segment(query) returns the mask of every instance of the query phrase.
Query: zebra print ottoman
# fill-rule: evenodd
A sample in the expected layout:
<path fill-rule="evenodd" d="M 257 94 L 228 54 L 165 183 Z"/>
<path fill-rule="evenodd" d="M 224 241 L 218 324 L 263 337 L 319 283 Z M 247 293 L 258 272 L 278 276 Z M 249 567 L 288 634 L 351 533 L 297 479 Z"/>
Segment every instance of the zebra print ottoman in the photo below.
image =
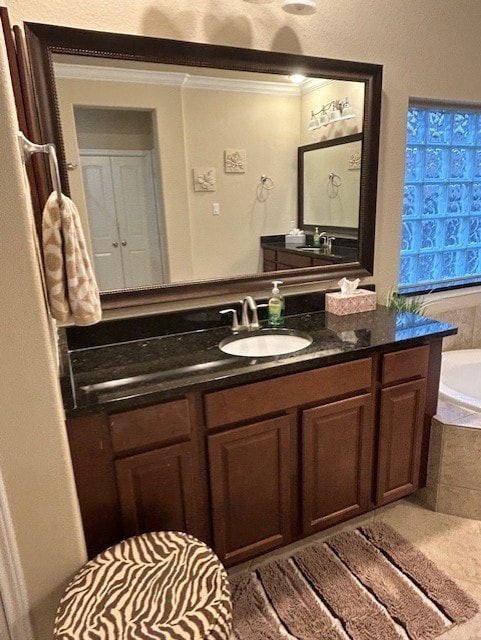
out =
<path fill-rule="evenodd" d="M 68 585 L 60 602 L 55 621 L 54 640 L 229 640 L 232 624 L 232 611 L 229 587 L 226 572 L 215 554 L 203 543 L 188 534 L 176 532 L 158 532 L 143 534 L 123 541 L 103 552 L 85 564 Z"/>

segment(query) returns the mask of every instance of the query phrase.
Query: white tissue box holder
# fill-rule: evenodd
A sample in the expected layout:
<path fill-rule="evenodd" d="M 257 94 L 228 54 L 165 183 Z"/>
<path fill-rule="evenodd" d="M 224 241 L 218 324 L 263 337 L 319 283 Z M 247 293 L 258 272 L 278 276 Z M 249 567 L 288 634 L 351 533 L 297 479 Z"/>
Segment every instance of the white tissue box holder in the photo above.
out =
<path fill-rule="evenodd" d="M 345 315 L 371 311 L 376 309 L 376 292 L 363 289 L 356 289 L 352 294 L 343 294 L 340 292 L 326 293 L 325 300 L 325 307 L 327 312 L 337 315 Z"/>
<path fill-rule="evenodd" d="M 297 235 L 292 234 L 288 234 L 286 235 L 285 236 L 285 244 L 287 245 L 300 246 L 304 246 L 306 242 L 306 236 L 305 234 Z"/>

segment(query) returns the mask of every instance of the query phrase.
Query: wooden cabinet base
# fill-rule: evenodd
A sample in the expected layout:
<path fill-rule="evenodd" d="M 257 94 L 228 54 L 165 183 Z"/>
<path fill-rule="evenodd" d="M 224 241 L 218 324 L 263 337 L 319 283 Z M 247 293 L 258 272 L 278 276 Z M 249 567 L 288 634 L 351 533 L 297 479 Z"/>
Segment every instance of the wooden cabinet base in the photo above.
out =
<path fill-rule="evenodd" d="M 256 423 L 211 436 L 208 441 L 211 487 L 213 527 L 215 549 L 221 559 L 229 566 L 291 542 L 291 484 L 290 480 L 291 450 L 291 421 L 289 416 L 282 416 L 274 419 Z"/>
<path fill-rule="evenodd" d="M 436 406 L 441 351 L 438 343 L 388 352 L 232 387 L 196 393 L 165 403 L 109 415 L 98 414 L 68 420 L 68 435 L 88 550 L 90 558 L 121 539 L 146 531 L 179 530 L 192 534 L 212 546 L 222 561 L 230 566 L 255 557 L 412 493 L 421 486 L 425 473 L 430 422 Z"/>

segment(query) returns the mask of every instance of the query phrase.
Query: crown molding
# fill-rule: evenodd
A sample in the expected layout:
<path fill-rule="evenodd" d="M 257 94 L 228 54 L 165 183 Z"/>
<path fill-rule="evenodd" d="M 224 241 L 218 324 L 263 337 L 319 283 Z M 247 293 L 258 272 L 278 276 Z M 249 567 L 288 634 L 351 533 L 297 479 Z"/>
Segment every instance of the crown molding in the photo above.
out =
<path fill-rule="evenodd" d="M 118 82 L 172 86 L 180 86 L 185 89 L 211 90 L 275 95 L 294 96 L 302 95 L 334 81 L 331 80 L 310 79 L 300 85 L 277 82 L 192 75 L 187 73 L 171 72 L 151 70 L 118 68 L 99 66 L 65 63 L 54 63 L 55 78 L 109 82 Z"/>

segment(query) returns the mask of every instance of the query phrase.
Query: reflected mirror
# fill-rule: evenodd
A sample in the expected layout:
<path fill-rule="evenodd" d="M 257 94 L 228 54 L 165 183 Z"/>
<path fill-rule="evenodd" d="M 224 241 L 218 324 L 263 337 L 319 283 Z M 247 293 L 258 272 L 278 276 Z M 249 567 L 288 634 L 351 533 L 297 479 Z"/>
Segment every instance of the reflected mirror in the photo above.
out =
<path fill-rule="evenodd" d="M 298 154 L 298 184 L 299 224 L 300 228 L 318 227 L 331 234 L 344 235 L 356 238 L 358 232 L 361 177 L 362 134 L 355 134 L 300 147 Z"/>
<path fill-rule="evenodd" d="M 372 270 L 381 77 L 381 66 L 147 38 L 98 33 L 30 23 L 26 28 L 43 137 L 56 143 L 59 153 L 64 189 L 78 205 L 104 302 L 122 305 L 127 299 L 138 301 L 195 297 L 209 294 L 260 289 L 270 279 L 263 262 L 261 238 L 286 235 L 299 214 L 302 226 L 344 227 L 346 237 L 356 239 L 356 250 L 350 263 L 291 270 L 284 279 L 295 282 L 333 278 L 342 273 L 369 274 Z M 317 146 L 317 157 L 325 152 L 329 173 L 342 174 L 343 185 L 330 184 L 338 192 L 330 207 L 315 201 L 325 196 L 317 177 L 315 154 L 304 154 L 303 201 L 310 201 L 308 215 L 298 204 L 298 150 Z M 310 125 L 314 113 L 329 105 L 330 112 L 348 101 L 349 115 L 314 131 Z M 344 169 L 330 156 L 340 138 L 358 146 L 343 151 L 360 157 L 356 170 Z M 294 71 L 303 73 L 305 79 L 294 84 L 289 77 Z M 357 198 L 346 172 L 357 178 Z M 315 218 L 322 210 L 326 218 Z"/>

